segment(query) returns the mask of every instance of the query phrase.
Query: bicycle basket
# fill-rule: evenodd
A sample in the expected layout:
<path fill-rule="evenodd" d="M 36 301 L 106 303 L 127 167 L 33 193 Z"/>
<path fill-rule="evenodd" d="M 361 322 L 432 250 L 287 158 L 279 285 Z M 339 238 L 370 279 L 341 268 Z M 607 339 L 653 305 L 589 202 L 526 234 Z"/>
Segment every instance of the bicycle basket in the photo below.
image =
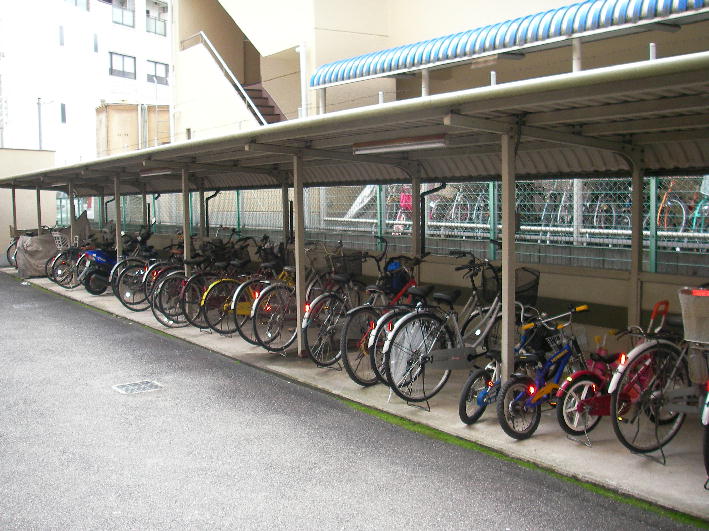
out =
<path fill-rule="evenodd" d="M 709 289 L 693 288 L 685 288 L 680 290 L 678 294 L 681 306 L 684 331 L 684 337 L 686 341 L 709 344 Z"/>
<path fill-rule="evenodd" d="M 409 276 L 407 272 L 401 268 L 401 263 L 395 260 L 387 263 L 381 288 L 387 293 L 397 293 L 404 287 L 409 280 Z"/>
<path fill-rule="evenodd" d="M 539 271 L 524 267 L 515 270 L 515 300 L 525 305 L 536 305 L 540 274 Z M 501 268 L 485 267 L 482 273 L 482 284 L 481 297 L 485 303 L 491 304 L 501 290 L 500 279 L 501 281 Z"/>

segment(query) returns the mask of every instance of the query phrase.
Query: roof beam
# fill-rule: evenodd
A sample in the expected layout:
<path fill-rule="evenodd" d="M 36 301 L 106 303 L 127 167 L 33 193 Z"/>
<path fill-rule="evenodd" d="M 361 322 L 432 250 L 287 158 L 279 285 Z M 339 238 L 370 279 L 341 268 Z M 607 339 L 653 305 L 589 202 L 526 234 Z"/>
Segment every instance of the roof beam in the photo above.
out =
<path fill-rule="evenodd" d="M 705 128 L 709 121 L 709 114 L 696 114 L 688 116 L 681 116 L 662 118 L 652 118 L 640 120 L 631 120 L 602 124 L 596 124 L 588 125 L 583 128 L 584 132 L 590 134 L 627 134 L 640 132 L 647 133 L 666 130 L 679 129 Z"/>
<path fill-rule="evenodd" d="M 557 143 L 587 147 L 622 153 L 630 150 L 630 146 L 625 144 L 579 135 L 558 131 L 523 125 L 520 128 L 520 136 Z M 454 113 L 450 113 L 443 118 L 444 125 L 448 127 L 482 131 L 502 134 L 506 134 L 517 127 L 514 123 L 478 118 Z"/>

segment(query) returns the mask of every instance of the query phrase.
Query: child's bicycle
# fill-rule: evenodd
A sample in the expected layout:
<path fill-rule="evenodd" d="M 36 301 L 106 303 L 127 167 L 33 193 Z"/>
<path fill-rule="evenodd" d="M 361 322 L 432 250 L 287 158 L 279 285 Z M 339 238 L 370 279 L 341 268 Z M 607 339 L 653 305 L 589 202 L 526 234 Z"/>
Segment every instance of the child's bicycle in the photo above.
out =
<path fill-rule="evenodd" d="M 566 378 L 556 394 L 558 404 L 556 409 L 558 422 L 563 430 L 570 435 L 577 436 L 590 433 L 598 424 L 602 417 L 611 415 L 611 396 L 608 391 L 612 377 L 618 366 L 624 363 L 627 357 L 627 352 L 608 352 L 605 348 L 605 339 L 601 343 L 600 338 L 596 338 L 597 347 L 595 352 L 592 352 L 583 369 L 575 372 Z M 647 329 L 643 330 L 637 325 L 614 335 L 617 339 L 627 335 L 633 336 L 633 343 L 637 344 L 660 333 L 664 327 L 670 303 L 665 300 L 655 303 Z M 655 319 L 659 316 L 660 320 L 658 325 L 654 327 Z"/>
<path fill-rule="evenodd" d="M 518 359 L 524 363 L 538 365 L 533 377 L 526 374 L 515 373 L 502 385 L 497 402 L 498 421 L 503 429 L 510 437 L 521 440 L 528 438 L 537 430 L 541 417 L 541 408 L 543 404 L 553 402 L 563 376 L 567 373 L 567 367 L 579 367 L 584 364 L 581 350 L 575 337 L 569 330 L 574 314 L 588 310 L 588 305 L 582 305 L 562 314 L 537 320 L 522 326 L 524 331 L 540 328 L 558 332 L 545 340 L 552 346 L 552 352 L 539 351 L 520 355 Z"/>

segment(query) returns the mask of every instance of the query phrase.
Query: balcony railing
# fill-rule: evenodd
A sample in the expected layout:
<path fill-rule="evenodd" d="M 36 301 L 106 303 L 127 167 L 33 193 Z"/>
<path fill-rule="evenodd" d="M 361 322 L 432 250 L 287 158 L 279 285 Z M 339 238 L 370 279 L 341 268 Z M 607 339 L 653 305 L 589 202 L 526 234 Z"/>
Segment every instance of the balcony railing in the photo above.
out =
<path fill-rule="evenodd" d="M 150 16 L 146 16 L 146 31 L 149 32 L 164 36 L 166 36 L 166 21 Z"/>
<path fill-rule="evenodd" d="M 114 23 L 123 25 L 131 27 L 135 27 L 135 14 L 134 10 L 127 9 L 116 6 L 113 6 L 113 15 L 112 19 Z"/>

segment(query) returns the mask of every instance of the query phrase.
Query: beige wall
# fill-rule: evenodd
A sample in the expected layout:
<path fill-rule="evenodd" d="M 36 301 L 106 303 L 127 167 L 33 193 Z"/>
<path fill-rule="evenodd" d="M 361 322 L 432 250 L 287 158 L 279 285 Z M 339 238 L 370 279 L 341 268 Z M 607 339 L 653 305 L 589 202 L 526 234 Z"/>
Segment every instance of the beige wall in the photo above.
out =
<path fill-rule="evenodd" d="M 54 152 L 29 150 L 0 149 L 0 179 L 54 166 Z M 36 192 L 31 190 L 16 190 L 16 201 L 17 223 L 20 230 L 37 228 Z M 2 188 L 0 192 L 0 246 L 3 252 L 9 243 L 9 227 L 12 223 L 12 190 Z M 41 192 L 42 224 L 50 226 L 54 225 L 56 221 L 56 192 Z"/>
<path fill-rule="evenodd" d="M 145 106 L 143 112 L 145 113 L 144 118 L 139 117 L 139 106 L 134 104 L 107 104 L 96 108 L 96 123 L 97 155 L 101 157 L 136 150 L 142 147 L 149 147 L 170 142 L 169 117 L 169 108 L 165 106 L 157 106 L 157 118 L 155 106 Z M 139 139 L 142 133 L 145 139 L 145 145 L 141 146 L 143 142 Z M 146 132 L 142 130 L 145 126 Z"/>

